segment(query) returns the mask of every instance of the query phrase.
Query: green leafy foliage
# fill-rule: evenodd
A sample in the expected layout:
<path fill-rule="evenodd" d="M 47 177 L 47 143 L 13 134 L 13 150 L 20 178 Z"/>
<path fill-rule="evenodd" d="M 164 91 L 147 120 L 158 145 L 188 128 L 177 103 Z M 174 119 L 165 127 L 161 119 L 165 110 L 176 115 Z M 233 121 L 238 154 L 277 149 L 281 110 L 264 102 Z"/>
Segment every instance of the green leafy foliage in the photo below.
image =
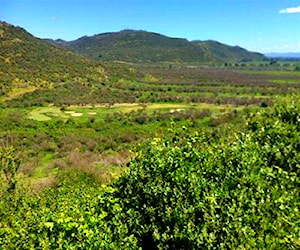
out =
<path fill-rule="evenodd" d="M 300 148 L 299 137 L 300 125 L 299 104 L 299 100 L 298 102 L 294 100 L 290 103 L 286 102 L 276 107 L 272 113 L 263 114 L 249 121 L 248 126 L 254 142 L 259 144 L 262 148 L 260 156 L 268 162 L 269 166 L 281 168 L 288 172 L 296 173 L 298 176 L 300 173 L 299 165 L 300 159 Z"/>
<path fill-rule="evenodd" d="M 16 177 L 20 164 L 20 159 L 17 158 L 16 155 L 15 149 L 12 147 L 0 147 L 0 176 L 4 175 L 4 181 L 7 187 L 7 190 L 11 192 L 15 190 L 16 188 L 16 181 L 17 183 Z"/>
<path fill-rule="evenodd" d="M 300 110 L 299 101 L 295 98 L 292 102 L 281 104 L 257 114 L 249 119 L 245 132 L 224 134 L 223 130 L 206 130 L 190 131 L 186 126 L 179 129 L 172 125 L 163 138 L 157 138 L 147 142 L 138 148 L 135 159 L 129 163 L 128 169 L 111 185 L 101 186 L 94 177 L 88 174 L 72 170 L 60 174 L 60 179 L 54 187 L 34 196 L 26 195 L 15 196 L 13 206 L 7 206 L 3 198 L 0 202 L 1 211 L 0 230 L 0 246 L 4 249 L 28 249 L 37 248 L 52 249 L 79 248 L 114 249 L 118 248 L 127 249 L 233 249 L 239 248 L 252 249 L 296 249 L 300 247 L 299 234 L 300 212 L 299 183 L 299 116 Z"/>
<path fill-rule="evenodd" d="M 207 248 L 211 249 L 256 248 L 280 248 L 299 247 L 299 208 L 300 200 L 298 195 L 299 191 L 299 102 L 287 106 L 281 105 L 271 112 L 267 112 L 253 118 L 249 124 L 251 129 L 245 134 L 237 135 L 231 139 L 225 141 L 215 140 L 213 136 L 199 133 L 193 134 L 176 134 L 168 139 L 156 139 L 150 142 L 138 152 L 136 159 L 130 165 L 129 173 L 121 177 L 114 186 L 117 190 L 114 196 L 119 198 L 125 214 L 124 220 L 130 227 L 129 233 L 133 234 L 138 240 L 138 246 L 152 246 L 161 249 L 194 249 Z M 253 130 L 254 123 L 259 129 Z"/>

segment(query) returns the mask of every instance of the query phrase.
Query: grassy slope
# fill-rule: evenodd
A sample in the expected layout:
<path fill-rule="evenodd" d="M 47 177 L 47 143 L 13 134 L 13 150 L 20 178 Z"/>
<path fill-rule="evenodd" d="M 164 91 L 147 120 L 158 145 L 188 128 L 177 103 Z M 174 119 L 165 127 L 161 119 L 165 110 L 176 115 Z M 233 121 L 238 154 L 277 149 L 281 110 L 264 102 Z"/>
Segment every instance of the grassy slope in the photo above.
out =
<path fill-rule="evenodd" d="M 106 76 L 105 70 L 101 66 L 75 54 L 69 51 L 58 48 L 45 42 L 40 39 L 34 37 L 20 27 L 15 27 L 6 23 L 0 22 L 0 79 L 1 83 L 0 94 L 4 94 L 15 88 L 19 88 L 23 89 L 35 87 L 50 87 L 53 83 L 79 80 L 77 81 L 104 80 Z"/>

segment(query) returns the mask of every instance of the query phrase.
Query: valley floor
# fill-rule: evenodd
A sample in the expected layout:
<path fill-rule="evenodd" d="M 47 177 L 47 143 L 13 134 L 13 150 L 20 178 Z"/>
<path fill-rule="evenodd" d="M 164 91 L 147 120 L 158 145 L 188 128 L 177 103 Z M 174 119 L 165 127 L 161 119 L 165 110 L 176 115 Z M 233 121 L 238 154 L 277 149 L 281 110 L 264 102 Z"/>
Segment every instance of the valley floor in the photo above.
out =
<path fill-rule="evenodd" d="M 151 67 L 143 79 L 135 80 L 118 79 L 108 82 L 77 83 L 68 82 L 51 87 L 13 90 L 9 96 L 1 99 L 0 116 L 1 161 L 0 210 L 0 248 L 7 249 L 75 249 L 79 248 L 104 249 L 137 249 L 147 245 L 162 249 L 197 249 L 205 247 L 211 249 L 252 248 L 286 249 L 292 246 L 299 247 L 299 153 L 299 108 L 300 72 L 227 68 L 169 68 Z"/>

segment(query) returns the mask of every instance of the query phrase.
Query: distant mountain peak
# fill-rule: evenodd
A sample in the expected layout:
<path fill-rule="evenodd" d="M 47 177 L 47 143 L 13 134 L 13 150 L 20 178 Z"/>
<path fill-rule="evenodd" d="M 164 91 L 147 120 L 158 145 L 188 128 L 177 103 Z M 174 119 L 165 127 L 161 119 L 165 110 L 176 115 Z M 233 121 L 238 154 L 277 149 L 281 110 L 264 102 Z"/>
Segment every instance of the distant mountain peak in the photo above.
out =
<path fill-rule="evenodd" d="M 191 42 L 186 39 L 169 37 L 158 33 L 141 30 L 126 29 L 116 32 L 102 33 L 91 36 L 85 36 L 73 41 L 57 44 L 61 46 L 67 47 L 75 52 L 87 57 L 98 60 L 108 61 L 149 62 L 160 62 L 164 61 L 189 62 L 237 62 L 245 60 L 258 60 L 266 58 L 262 54 L 250 52 L 238 46 L 229 46 L 213 40 L 205 41 L 196 40 Z"/>

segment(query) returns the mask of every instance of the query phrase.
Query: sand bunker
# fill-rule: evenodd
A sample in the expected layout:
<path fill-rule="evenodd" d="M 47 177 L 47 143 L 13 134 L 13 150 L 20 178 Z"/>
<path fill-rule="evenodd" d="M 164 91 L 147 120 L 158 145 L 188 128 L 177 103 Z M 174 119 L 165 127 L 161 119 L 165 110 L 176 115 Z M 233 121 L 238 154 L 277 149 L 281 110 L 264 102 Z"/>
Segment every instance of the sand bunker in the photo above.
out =
<path fill-rule="evenodd" d="M 71 116 L 78 117 L 83 115 L 83 113 L 71 113 Z"/>

